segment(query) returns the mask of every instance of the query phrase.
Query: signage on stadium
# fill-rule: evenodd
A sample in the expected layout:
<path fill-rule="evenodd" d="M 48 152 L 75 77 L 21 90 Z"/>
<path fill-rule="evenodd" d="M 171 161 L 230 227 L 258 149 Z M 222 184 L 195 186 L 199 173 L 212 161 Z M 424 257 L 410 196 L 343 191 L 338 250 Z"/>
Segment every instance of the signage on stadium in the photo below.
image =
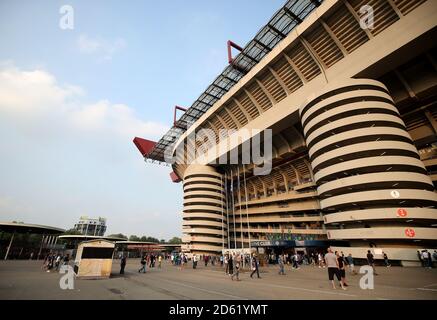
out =
<path fill-rule="evenodd" d="M 327 245 L 326 241 L 316 240 L 305 240 L 301 241 L 297 240 L 296 241 L 292 240 L 273 240 L 269 241 L 263 240 L 261 241 L 252 241 L 251 244 L 252 247 L 294 247 L 315 246 L 325 246 Z"/>

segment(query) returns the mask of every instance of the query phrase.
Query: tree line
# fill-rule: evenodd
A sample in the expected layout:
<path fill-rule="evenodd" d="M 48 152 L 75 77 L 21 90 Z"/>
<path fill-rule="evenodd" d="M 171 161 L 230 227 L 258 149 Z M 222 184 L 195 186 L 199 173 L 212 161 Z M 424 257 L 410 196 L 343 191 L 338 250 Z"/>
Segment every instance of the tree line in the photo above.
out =
<path fill-rule="evenodd" d="M 151 242 L 156 243 L 161 243 L 178 244 L 182 243 L 182 242 L 181 238 L 177 237 L 172 238 L 167 241 L 164 239 L 160 239 L 160 240 L 156 238 L 148 236 L 142 236 L 140 237 L 136 235 L 130 235 L 129 237 L 121 233 L 117 233 L 119 234 L 112 234 L 107 237 L 113 237 L 122 238 L 131 241 Z M 80 235 L 82 234 L 78 231 L 74 229 L 69 229 L 71 230 L 67 230 L 64 234 L 69 235 Z"/>

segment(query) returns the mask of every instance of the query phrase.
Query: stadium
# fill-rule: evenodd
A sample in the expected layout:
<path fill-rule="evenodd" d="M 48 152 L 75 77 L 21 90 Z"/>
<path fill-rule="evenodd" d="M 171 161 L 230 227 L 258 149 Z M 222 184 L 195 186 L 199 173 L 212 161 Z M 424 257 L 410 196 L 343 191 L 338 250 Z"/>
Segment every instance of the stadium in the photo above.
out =
<path fill-rule="evenodd" d="M 158 142 L 136 137 L 134 142 L 148 163 L 171 164 L 173 170 L 170 175 L 173 182 L 182 182 L 184 194 L 182 218 L 183 251 L 204 254 L 218 254 L 225 250 L 264 247 L 319 249 L 328 245 L 362 259 L 370 248 L 387 253 L 390 258 L 406 265 L 418 263 L 417 249 L 437 249 L 437 195 L 435 191 L 437 180 L 437 27 L 437 3 L 432 0 L 291 0 L 286 2 L 244 48 L 228 41 L 229 64 L 189 108 L 174 107 L 174 125 Z M 249 141 L 259 141 L 258 145 L 272 144 L 271 170 L 266 175 L 255 174 L 258 163 L 221 163 L 218 159 L 233 152 L 244 158 L 243 144 Z M 191 149 L 188 137 L 207 129 L 215 134 L 213 139 L 196 139 Z M 188 160 L 197 157 L 198 149 L 208 154 L 202 165 Z M 268 140 L 255 132 L 271 129 L 272 138 Z M 363 18 L 370 13 L 373 21 L 363 27 Z M 178 120 L 176 110 L 184 111 Z M 233 58 L 232 51 L 240 51 Z"/>

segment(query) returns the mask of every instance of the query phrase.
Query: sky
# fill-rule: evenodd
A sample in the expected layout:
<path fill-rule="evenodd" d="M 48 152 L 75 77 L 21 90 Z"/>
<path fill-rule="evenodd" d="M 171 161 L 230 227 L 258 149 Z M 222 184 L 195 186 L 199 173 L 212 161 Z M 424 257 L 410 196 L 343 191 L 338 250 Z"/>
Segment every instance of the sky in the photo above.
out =
<path fill-rule="evenodd" d="M 113 1 L 109 0 L 51 1 L 0 0 L 0 221 L 19 221 L 71 229 L 82 215 L 107 218 L 107 234 L 145 235 L 165 239 L 181 235 L 182 215 L 182 185 L 172 183 L 169 177 L 170 167 L 146 163 L 132 142 L 135 136 L 157 141 L 171 126 L 173 105 L 189 106 L 225 67 L 227 62 L 226 41 L 230 39 L 243 47 L 283 4 L 286 0 L 231 0 Z M 73 29 L 60 28 L 60 21 L 65 23 L 65 11 L 59 12 L 64 5 L 70 5 L 73 12 Z"/>

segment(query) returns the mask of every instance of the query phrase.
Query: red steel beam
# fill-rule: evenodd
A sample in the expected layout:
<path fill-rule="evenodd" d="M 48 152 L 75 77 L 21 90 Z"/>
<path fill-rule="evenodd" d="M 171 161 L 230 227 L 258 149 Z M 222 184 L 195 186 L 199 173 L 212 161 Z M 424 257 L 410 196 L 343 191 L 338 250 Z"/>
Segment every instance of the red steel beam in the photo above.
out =
<path fill-rule="evenodd" d="M 134 143 L 143 156 L 147 155 L 148 154 L 152 151 L 156 144 L 156 142 L 149 140 L 137 137 L 136 136 L 133 140 Z"/>
<path fill-rule="evenodd" d="M 233 60 L 232 53 L 232 48 L 234 48 L 240 51 L 241 53 L 243 50 L 243 48 L 238 45 L 230 40 L 228 40 L 227 43 L 228 59 L 228 63 L 231 64 L 232 64 L 234 59 Z"/>
<path fill-rule="evenodd" d="M 179 110 L 185 112 L 187 111 L 187 109 L 179 106 L 177 104 L 174 108 L 174 117 L 173 121 L 174 120 L 173 124 L 175 127 L 177 122 L 176 118 L 177 110 Z"/>
<path fill-rule="evenodd" d="M 181 179 L 173 170 L 170 174 L 170 176 L 171 180 L 175 183 L 177 183 L 181 181 Z"/>

